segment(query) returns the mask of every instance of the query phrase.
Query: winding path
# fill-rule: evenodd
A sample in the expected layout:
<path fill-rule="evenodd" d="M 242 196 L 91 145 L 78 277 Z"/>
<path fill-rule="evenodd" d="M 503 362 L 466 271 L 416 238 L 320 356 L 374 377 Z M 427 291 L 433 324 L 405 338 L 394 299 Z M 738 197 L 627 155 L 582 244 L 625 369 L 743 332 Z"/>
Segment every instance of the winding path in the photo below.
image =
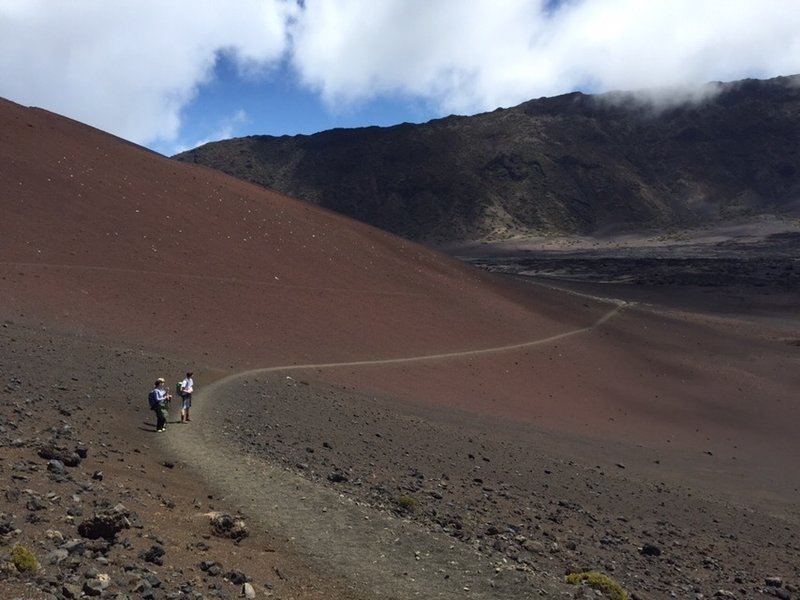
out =
<path fill-rule="evenodd" d="M 320 485 L 253 455 L 244 454 L 225 441 L 216 424 L 226 415 L 219 403 L 238 379 L 254 375 L 288 371 L 380 366 L 471 357 L 543 345 L 599 327 L 619 313 L 627 304 L 620 303 L 591 325 L 528 342 L 484 349 L 389 359 L 266 367 L 235 374 L 211 383 L 196 394 L 193 427 L 173 427 L 159 441 L 165 443 L 211 486 L 225 494 L 227 502 L 241 509 L 251 525 L 287 537 L 298 550 L 344 586 L 352 597 L 417 598 L 451 600 L 501 598 L 509 600 L 544 595 L 562 595 L 564 588 L 557 573 L 519 571 L 514 566 L 489 564 L 487 557 L 443 534 L 430 531 L 418 524 L 360 504 L 332 489 Z"/>
<path fill-rule="evenodd" d="M 204 388 L 204 394 L 211 394 L 216 387 L 225 385 L 236 379 L 248 376 L 278 372 L 302 370 L 318 370 L 353 367 L 366 367 L 395 365 L 438 361 L 452 359 L 473 357 L 517 350 L 544 345 L 569 337 L 588 332 L 602 325 L 616 315 L 624 308 L 631 304 L 619 300 L 614 308 L 590 325 L 531 341 L 489 348 L 406 357 L 357 361 L 292 365 L 265 367 L 250 370 L 234 374 L 218 380 Z"/>

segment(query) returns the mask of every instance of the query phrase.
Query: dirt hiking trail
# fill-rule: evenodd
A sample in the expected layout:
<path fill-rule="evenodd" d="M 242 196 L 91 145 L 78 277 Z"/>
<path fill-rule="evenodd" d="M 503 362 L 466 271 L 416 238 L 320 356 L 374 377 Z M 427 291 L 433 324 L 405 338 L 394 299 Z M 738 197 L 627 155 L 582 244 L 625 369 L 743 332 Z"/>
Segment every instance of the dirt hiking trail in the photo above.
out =
<path fill-rule="evenodd" d="M 260 374 L 359 366 L 377 366 L 410 362 L 435 361 L 500 352 L 549 343 L 599 327 L 614 316 L 625 306 L 622 302 L 589 326 L 521 344 L 461 352 L 370 361 L 267 367 L 228 376 L 202 388 L 196 395 L 191 426 L 172 426 L 164 439 L 183 460 L 213 487 L 225 494 L 226 500 L 240 507 L 249 522 L 284 536 L 330 576 L 347 581 L 353 594 L 387 598 L 510 598 L 564 592 L 565 585 L 559 583 L 560 574 L 532 572 L 510 564 L 491 564 L 488 559 L 449 536 L 432 532 L 419 524 L 364 505 L 254 455 L 246 454 L 224 443 L 204 407 L 218 404 L 226 394 L 234 393 L 242 378 Z"/>

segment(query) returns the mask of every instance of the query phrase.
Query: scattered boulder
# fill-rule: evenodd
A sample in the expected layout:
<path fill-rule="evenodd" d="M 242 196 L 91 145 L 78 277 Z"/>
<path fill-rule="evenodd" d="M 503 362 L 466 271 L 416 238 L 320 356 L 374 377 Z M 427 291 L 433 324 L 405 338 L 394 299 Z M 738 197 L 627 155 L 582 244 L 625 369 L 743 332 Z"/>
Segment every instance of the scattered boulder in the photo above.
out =
<path fill-rule="evenodd" d="M 47 468 L 48 472 L 58 475 L 64 474 L 66 469 L 65 464 L 61 461 L 57 459 L 52 459 L 48 461 Z"/>
<path fill-rule="evenodd" d="M 128 518 L 128 510 L 122 505 L 118 503 L 115 507 L 95 513 L 92 518 L 84 521 L 78 526 L 78 531 L 82 537 L 90 539 L 96 539 L 101 538 L 112 541 L 116 538 L 117 533 L 123 529 L 130 528 L 130 522 Z"/>
<path fill-rule="evenodd" d="M 30 512 L 35 512 L 47 509 L 47 505 L 41 497 L 33 493 L 30 498 L 26 503 L 26 507 Z"/>
<path fill-rule="evenodd" d="M 143 575 L 143 578 L 146 582 L 151 588 L 160 588 L 162 585 L 162 583 L 158 576 L 153 572 L 148 572 Z"/>
<path fill-rule="evenodd" d="M 76 452 L 68 450 L 62 447 L 57 446 L 52 443 L 48 443 L 41 446 L 38 451 L 38 455 L 45 460 L 56 460 L 61 461 L 66 467 L 77 467 L 81 461 L 81 456 Z"/>
<path fill-rule="evenodd" d="M 49 553 L 47 556 L 47 562 L 50 564 L 59 564 L 68 558 L 69 552 L 65 549 L 61 548 L 57 548 Z"/>
<path fill-rule="evenodd" d="M 13 522 L 13 516 L 4 513 L 0 513 L 0 537 L 6 536 L 14 532 L 16 528 Z"/>
<path fill-rule="evenodd" d="M 247 582 L 248 578 L 245 574 L 236 570 L 232 570 L 226 573 L 223 577 L 235 585 L 242 585 Z"/>
<path fill-rule="evenodd" d="M 213 561 L 202 561 L 199 566 L 201 571 L 208 573 L 210 576 L 215 577 L 221 575 L 223 570 L 222 565 Z"/>
<path fill-rule="evenodd" d="M 792 596 L 787 590 L 783 588 L 773 587 L 768 587 L 762 592 L 767 595 L 772 596 L 781 600 L 792 600 Z"/>
<path fill-rule="evenodd" d="M 163 556 L 165 555 L 165 551 L 162 546 L 154 545 L 147 550 L 143 551 L 139 554 L 140 558 L 146 562 L 159 565 L 163 565 Z"/>
<path fill-rule="evenodd" d="M 77 585 L 70 583 L 64 583 L 61 588 L 61 592 L 64 597 L 70 600 L 77 599 L 82 596 L 82 592 L 81 588 Z"/>
<path fill-rule="evenodd" d="M 653 544 L 648 543 L 641 548 L 640 553 L 645 556 L 649 556 L 656 557 L 661 555 L 661 549 L 657 546 Z"/>
<path fill-rule="evenodd" d="M 134 581 L 132 587 L 132 591 L 137 594 L 143 597 L 147 594 L 150 594 L 152 598 L 152 590 L 153 586 L 144 578 L 139 579 Z"/>
<path fill-rule="evenodd" d="M 210 524 L 213 534 L 218 537 L 229 538 L 238 541 L 248 536 L 249 532 L 244 521 L 241 517 L 234 517 L 225 513 L 212 513 Z"/>
<path fill-rule="evenodd" d="M 251 584 L 245 581 L 242 588 L 242 596 L 247 599 L 251 600 L 256 598 L 255 590 Z"/>
<path fill-rule="evenodd" d="M 99 583 L 95 580 L 88 580 L 84 582 L 82 590 L 83 594 L 90 597 L 97 597 L 101 596 L 103 591 Z"/>
<path fill-rule="evenodd" d="M 106 589 L 111 585 L 110 577 L 106 574 L 99 574 L 94 577 L 87 579 L 84 583 L 82 590 L 85 595 L 94 597 L 101 596 Z"/>
<path fill-rule="evenodd" d="M 68 541 L 60 547 L 65 550 L 70 554 L 82 555 L 86 549 L 86 543 L 81 539 L 76 538 Z"/>

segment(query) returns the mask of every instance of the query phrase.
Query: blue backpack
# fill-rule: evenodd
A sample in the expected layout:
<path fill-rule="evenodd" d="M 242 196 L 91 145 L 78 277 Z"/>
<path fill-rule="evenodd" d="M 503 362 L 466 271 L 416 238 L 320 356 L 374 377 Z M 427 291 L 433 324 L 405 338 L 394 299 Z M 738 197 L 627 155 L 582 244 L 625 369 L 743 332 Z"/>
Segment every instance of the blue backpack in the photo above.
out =
<path fill-rule="evenodd" d="M 151 390 L 148 395 L 148 399 L 149 405 L 151 410 L 155 410 L 158 406 L 158 402 L 156 392 L 156 390 Z"/>

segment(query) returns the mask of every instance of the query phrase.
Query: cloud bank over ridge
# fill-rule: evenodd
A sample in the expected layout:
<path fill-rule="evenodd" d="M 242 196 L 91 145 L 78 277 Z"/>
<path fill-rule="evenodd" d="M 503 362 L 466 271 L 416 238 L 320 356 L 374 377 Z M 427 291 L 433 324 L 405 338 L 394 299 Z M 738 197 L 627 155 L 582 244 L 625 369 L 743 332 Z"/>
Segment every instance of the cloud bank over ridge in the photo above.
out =
<path fill-rule="evenodd" d="M 713 81 L 800 73 L 800 14 L 793 0 L 649 0 L 473 0 L 468 3 L 455 0 L 240 0 L 233 4 L 204 0 L 75 0 L 58 4 L 46 0 L 0 0 L 0 96 L 25 104 L 45 107 L 142 144 L 178 138 L 184 109 L 215 76 L 215 66 L 222 55 L 231 60 L 244 80 L 269 82 L 280 77 L 316 96 L 333 112 L 386 97 L 425 102 L 437 116 L 453 113 L 468 114 L 514 105 L 529 99 L 580 90 L 591 92 L 697 84 Z"/>

